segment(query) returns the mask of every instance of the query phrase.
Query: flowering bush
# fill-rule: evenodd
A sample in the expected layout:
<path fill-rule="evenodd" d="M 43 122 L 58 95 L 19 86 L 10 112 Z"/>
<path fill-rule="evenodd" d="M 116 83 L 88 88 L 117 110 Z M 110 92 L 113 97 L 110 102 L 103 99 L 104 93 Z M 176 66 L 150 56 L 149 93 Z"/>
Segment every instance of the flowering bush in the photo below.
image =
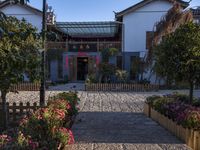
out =
<path fill-rule="evenodd" d="M 13 138 L 13 142 L 10 142 L 11 138 L 5 135 L 0 136 L 0 148 L 5 146 L 12 147 L 9 149 L 24 150 L 33 150 L 37 149 L 48 150 L 52 150 L 63 149 L 65 145 L 72 144 L 74 143 L 74 139 L 72 131 L 69 128 L 71 127 L 72 117 L 78 113 L 77 105 L 79 100 L 76 93 L 62 93 L 54 97 L 57 98 L 50 101 L 46 108 L 41 108 L 32 113 L 30 116 L 24 118 L 20 121 L 18 134 Z"/>
<path fill-rule="evenodd" d="M 58 100 L 64 100 L 68 102 L 67 104 L 70 109 L 68 109 L 69 113 L 68 111 L 68 115 L 73 116 L 73 115 L 77 115 L 78 114 L 78 110 L 79 110 L 77 106 L 80 100 L 78 97 L 77 93 L 73 92 L 62 92 L 64 93 L 59 93 L 59 94 L 55 96 L 50 98 L 48 104 L 49 105 L 51 105 L 53 103 L 57 103 L 59 106 L 58 102 L 59 104 Z M 60 105 L 59 107 L 61 107 Z"/>
<path fill-rule="evenodd" d="M 184 103 L 180 101 L 175 101 L 164 105 L 163 108 L 165 111 L 164 115 L 165 115 L 171 119 L 175 121 L 177 120 L 177 116 L 185 110 L 185 109 L 189 106 Z"/>
<path fill-rule="evenodd" d="M 147 103 L 153 108 L 157 111 L 171 119 L 181 125 L 186 128 L 190 128 L 200 130 L 200 107 L 196 107 L 200 105 L 200 100 L 194 98 L 194 99 L 192 104 L 188 104 L 189 100 L 189 97 L 186 95 L 175 93 L 173 94 L 172 94 L 161 96 L 152 96 L 147 98 L 146 103 Z"/>
<path fill-rule="evenodd" d="M 177 117 L 177 122 L 187 128 L 191 128 L 193 129 L 200 130 L 200 108 L 190 107 L 189 107 L 184 111 L 183 111 L 180 113 L 179 114 Z"/>
<path fill-rule="evenodd" d="M 60 139 L 61 142 L 59 143 L 62 144 L 64 146 L 68 144 L 69 144 L 69 145 L 74 143 L 74 140 L 73 133 L 71 132 L 72 131 L 66 128 L 60 127 L 62 128 L 55 129 L 54 132 L 54 138 L 56 139 Z"/>

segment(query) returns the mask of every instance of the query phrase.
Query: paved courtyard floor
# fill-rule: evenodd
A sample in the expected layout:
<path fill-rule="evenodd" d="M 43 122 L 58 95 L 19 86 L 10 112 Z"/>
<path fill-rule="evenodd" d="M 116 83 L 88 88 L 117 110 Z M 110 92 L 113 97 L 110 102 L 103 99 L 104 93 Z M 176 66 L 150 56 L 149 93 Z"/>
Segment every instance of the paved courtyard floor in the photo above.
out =
<path fill-rule="evenodd" d="M 142 113 L 143 109 L 143 105 L 144 101 L 147 96 L 152 95 L 152 93 L 123 93 L 101 92 L 79 92 L 79 97 L 81 98 L 80 109 L 80 113 L 77 118 L 75 125 L 73 127 L 73 131 L 75 136 L 76 144 L 66 148 L 72 150 L 188 150 L 189 148 L 170 133 Z"/>

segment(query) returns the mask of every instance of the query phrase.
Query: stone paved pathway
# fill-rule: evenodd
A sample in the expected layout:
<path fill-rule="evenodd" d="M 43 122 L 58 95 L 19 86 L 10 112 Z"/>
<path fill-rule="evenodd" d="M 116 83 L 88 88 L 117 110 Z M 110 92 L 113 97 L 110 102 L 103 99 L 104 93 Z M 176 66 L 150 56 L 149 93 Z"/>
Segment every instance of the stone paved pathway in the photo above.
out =
<path fill-rule="evenodd" d="M 170 133 L 160 126 L 155 122 L 143 115 L 143 103 L 146 97 L 152 94 L 140 93 L 142 94 L 130 93 L 90 92 L 78 92 L 81 99 L 80 107 L 81 111 L 73 128 L 74 133 L 76 142 L 75 145 L 70 146 L 65 149 L 74 150 L 186 150 L 190 149 L 187 147 L 180 141 Z"/>

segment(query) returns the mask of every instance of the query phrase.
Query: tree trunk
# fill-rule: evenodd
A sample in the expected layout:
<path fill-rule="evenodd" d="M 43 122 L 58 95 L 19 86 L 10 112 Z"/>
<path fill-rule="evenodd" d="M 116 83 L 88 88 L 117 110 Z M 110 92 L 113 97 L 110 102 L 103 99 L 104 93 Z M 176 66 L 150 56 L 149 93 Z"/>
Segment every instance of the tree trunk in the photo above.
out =
<path fill-rule="evenodd" d="M 7 129 L 8 124 L 7 115 L 8 115 L 7 112 L 6 97 L 7 92 L 3 90 L 1 91 L 2 105 L 2 118 L 3 128 L 4 130 Z"/>
<path fill-rule="evenodd" d="M 189 103 L 192 104 L 193 98 L 194 84 L 194 82 L 192 81 L 190 81 L 190 96 L 189 94 L 190 99 Z"/>

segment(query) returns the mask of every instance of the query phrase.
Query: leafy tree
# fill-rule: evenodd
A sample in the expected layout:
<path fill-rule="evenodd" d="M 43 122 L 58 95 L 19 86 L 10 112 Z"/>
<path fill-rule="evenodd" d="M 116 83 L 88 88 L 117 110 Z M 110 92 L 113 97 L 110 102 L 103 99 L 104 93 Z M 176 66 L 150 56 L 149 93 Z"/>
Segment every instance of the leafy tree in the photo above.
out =
<path fill-rule="evenodd" d="M 164 37 L 159 45 L 154 49 L 155 62 L 155 67 L 156 73 L 163 77 L 165 77 L 170 81 L 188 81 L 190 84 L 190 102 L 192 102 L 193 98 L 193 93 L 194 85 L 195 83 L 199 83 L 200 79 L 200 25 L 191 22 L 180 26 L 176 31 Z"/>
<path fill-rule="evenodd" d="M 38 49 L 40 48 L 40 38 L 38 34 L 37 33 L 37 29 L 35 28 L 24 20 L 20 21 L 14 17 L 6 17 L 3 15 L 4 16 L 0 18 L 0 26 L 2 31 L 3 31 L 0 38 L 0 87 L 2 103 L 2 107 L 4 119 L 4 127 L 8 126 L 7 125 L 6 112 L 6 94 L 8 93 L 11 86 L 23 80 L 23 76 L 25 72 L 28 75 L 31 80 L 33 80 L 39 77 L 39 72 L 40 56 Z"/>
<path fill-rule="evenodd" d="M 108 63 L 109 62 L 109 58 L 118 54 L 119 52 L 119 50 L 115 48 L 109 48 L 107 49 L 103 49 L 101 53 L 102 53 L 102 60 L 104 63 Z"/>
<path fill-rule="evenodd" d="M 107 63 L 104 63 L 104 62 L 100 64 L 99 65 L 100 76 L 99 79 L 101 83 L 103 81 L 107 83 L 109 80 L 111 76 L 115 75 L 116 69 L 117 69 L 115 65 Z"/>
<path fill-rule="evenodd" d="M 104 49 L 101 51 L 102 59 L 102 63 L 99 64 L 99 73 L 100 71 L 99 82 L 105 81 L 103 82 L 108 82 L 108 80 L 109 80 L 111 76 L 115 75 L 116 67 L 115 65 L 109 64 L 109 61 L 110 57 L 115 56 L 119 53 L 119 50 L 115 48 L 107 48 L 109 49 Z"/>
<path fill-rule="evenodd" d="M 192 21 L 193 20 L 193 16 L 191 11 L 187 9 L 183 11 L 183 9 L 179 2 L 176 1 L 176 0 L 172 0 L 170 1 L 174 3 L 172 8 L 167 12 L 165 16 L 162 17 L 160 21 L 156 22 L 154 26 L 155 28 L 154 33 L 152 39 L 153 37 L 152 45 L 149 50 L 148 52 L 147 59 L 147 65 L 152 64 L 153 52 L 153 46 L 158 45 L 160 42 L 162 38 L 162 37 L 175 31 L 176 28 L 183 24 L 185 24 Z"/>

